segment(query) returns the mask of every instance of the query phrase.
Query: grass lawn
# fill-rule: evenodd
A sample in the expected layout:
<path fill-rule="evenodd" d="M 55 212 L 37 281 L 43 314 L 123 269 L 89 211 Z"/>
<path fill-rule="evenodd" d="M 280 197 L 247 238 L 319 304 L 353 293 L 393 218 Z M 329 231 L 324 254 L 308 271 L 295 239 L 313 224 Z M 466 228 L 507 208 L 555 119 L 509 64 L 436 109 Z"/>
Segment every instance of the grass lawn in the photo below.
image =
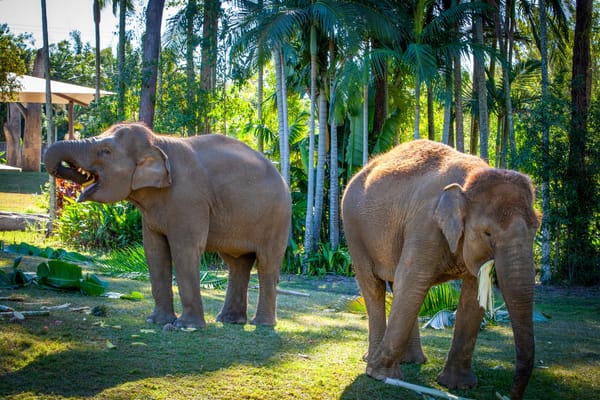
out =
<path fill-rule="evenodd" d="M 47 205 L 40 195 L 43 191 L 43 187 L 49 181 L 49 175 L 44 172 L 12 172 L 0 171 L 0 211 L 37 214 L 47 212 Z"/>
<path fill-rule="evenodd" d="M 39 309 L 43 306 L 70 303 L 72 307 L 106 305 L 108 312 L 104 318 L 66 310 L 55 310 L 45 317 L 31 317 L 19 324 L 0 319 L 0 398 L 5 399 L 326 399 L 422 399 L 417 394 L 370 379 L 364 375 L 365 364 L 361 358 L 367 347 L 367 322 L 365 316 L 339 311 L 345 299 L 358 293 L 353 280 L 333 277 L 320 279 L 285 276 L 279 287 L 308 293 L 310 298 L 280 294 L 278 298 L 278 325 L 273 329 L 252 326 L 226 325 L 214 321 L 224 299 L 224 289 L 203 290 L 202 295 L 208 324 L 206 328 L 192 332 L 163 332 L 159 326 L 146 324 L 143 317 L 152 311 L 153 304 L 149 282 L 104 278 L 112 284 L 109 290 L 120 292 L 141 291 L 146 298 L 141 301 L 114 300 L 31 288 L 0 291 L 0 297 L 15 295 L 24 297 L 24 302 L 0 301 L 21 310 Z M 575 290 L 538 287 L 536 294 L 536 309 L 552 316 L 551 321 L 536 324 L 536 366 L 526 394 L 527 399 L 597 399 L 600 395 L 600 291 L 596 289 Z M 503 324 L 486 327 L 480 334 L 474 358 L 474 368 L 481 382 L 477 389 L 452 393 L 475 399 L 495 399 L 495 393 L 508 394 L 512 378 L 514 353 L 510 327 Z M 408 365 L 404 368 L 406 381 L 442 389 L 434 380 L 442 367 L 451 339 L 451 329 L 442 331 L 427 330 L 422 332 L 423 342 L 429 361 L 423 366 Z M 34 268 L 40 260 L 26 259 L 24 270 Z M 252 314 L 258 291 L 251 290 L 249 295 Z M 4 266 L 12 262 L 4 254 Z"/>

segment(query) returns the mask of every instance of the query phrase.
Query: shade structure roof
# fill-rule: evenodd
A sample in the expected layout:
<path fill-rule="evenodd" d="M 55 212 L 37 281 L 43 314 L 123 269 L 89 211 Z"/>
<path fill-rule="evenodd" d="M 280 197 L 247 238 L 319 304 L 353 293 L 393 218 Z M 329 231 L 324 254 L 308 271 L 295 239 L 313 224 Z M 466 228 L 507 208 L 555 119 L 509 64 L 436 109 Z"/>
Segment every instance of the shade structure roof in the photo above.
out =
<path fill-rule="evenodd" d="M 95 89 L 88 87 L 51 80 L 52 104 L 66 104 L 75 103 L 83 106 L 87 106 L 94 100 L 95 94 Z M 46 103 L 46 82 L 44 78 L 40 78 L 24 75 L 17 78 L 21 85 L 21 89 L 15 92 L 15 96 L 11 99 L 0 97 L 0 101 L 5 102 L 34 103 Z M 114 94 L 113 92 L 104 91 L 100 91 L 100 96 Z"/>

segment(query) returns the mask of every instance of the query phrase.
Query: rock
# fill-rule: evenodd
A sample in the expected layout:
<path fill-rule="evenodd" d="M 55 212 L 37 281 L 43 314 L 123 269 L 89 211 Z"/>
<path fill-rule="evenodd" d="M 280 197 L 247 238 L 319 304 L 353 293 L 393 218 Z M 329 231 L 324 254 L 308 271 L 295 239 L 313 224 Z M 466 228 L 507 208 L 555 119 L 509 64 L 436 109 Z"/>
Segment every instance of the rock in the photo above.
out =
<path fill-rule="evenodd" d="M 35 229 L 47 229 L 49 218 L 47 215 L 39 214 L 25 214 L 0 211 L 0 231 L 24 231 L 32 227 Z"/>

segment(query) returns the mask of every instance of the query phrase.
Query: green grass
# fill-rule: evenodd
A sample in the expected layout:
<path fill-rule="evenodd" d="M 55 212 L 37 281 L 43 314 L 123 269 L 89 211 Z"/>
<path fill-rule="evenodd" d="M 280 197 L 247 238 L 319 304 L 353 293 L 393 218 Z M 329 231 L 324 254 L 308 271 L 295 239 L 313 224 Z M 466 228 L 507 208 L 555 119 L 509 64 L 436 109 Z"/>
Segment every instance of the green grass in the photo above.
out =
<path fill-rule="evenodd" d="M 49 181 L 49 175 L 44 172 L 36 173 L 38 172 L 12 172 L 0 171 L 0 211 L 23 213 L 47 213 L 47 206 L 41 195 L 44 185 Z"/>
<path fill-rule="evenodd" d="M 309 293 L 310 297 L 278 295 L 278 325 L 273 329 L 251 326 L 225 325 L 214 321 L 223 301 L 225 289 L 203 290 L 202 295 L 208 324 L 206 328 L 193 332 L 162 332 L 160 327 L 146 324 L 143 319 L 153 308 L 149 282 L 109 278 L 111 291 L 126 293 L 133 291 L 143 292 L 145 299 L 138 302 L 88 297 L 77 294 L 41 290 L 35 287 L 17 290 L 0 290 L 0 296 L 20 295 L 26 298 L 24 303 L 0 302 L 22 310 L 69 303 L 72 307 L 106 305 L 108 315 L 102 318 L 65 310 L 52 311 L 49 317 L 31 317 L 19 325 L 0 320 L 0 398 L 7 399 L 191 399 L 422 399 L 417 395 L 404 389 L 388 386 L 365 376 L 362 356 L 367 346 L 367 322 L 364 315 L 337 311 L 336 307 L 346 298 L 358 294 L 353 280 L 338 278 L 317 279 L 285 276 L 279 287 Z M 600 298 L 598 290 L 579 293 L 562 290 L 538 289 L 536 308 L 552 316 L 550 322 L 536 324 L 536 368 L 526 394 L 527 399 L 598 399 L 600 376 Z M 512 380 L 514 352 L 511 330 L 507 325 L 489 326 L 480 333 L 473 366 L 481 382 L 477 389 L 451 392 L 467 397 L 479 399 L 494 399 L 496 390 L 507 395 Z M 425 330 L 421 338 L 429 361 L 423 366 L 409 365 L 404 367 L 405 379 L 410 382 L 442 389 L 435 380 L 443 365 L 451 340 L 451 331 Z M 257 293 L 253 289 L 248 293 L 253 314 Z M 26 258 L 23 268 L 35 268 L 38 260 Z M 108 341 L 116 347 L 108 349 Z"/>

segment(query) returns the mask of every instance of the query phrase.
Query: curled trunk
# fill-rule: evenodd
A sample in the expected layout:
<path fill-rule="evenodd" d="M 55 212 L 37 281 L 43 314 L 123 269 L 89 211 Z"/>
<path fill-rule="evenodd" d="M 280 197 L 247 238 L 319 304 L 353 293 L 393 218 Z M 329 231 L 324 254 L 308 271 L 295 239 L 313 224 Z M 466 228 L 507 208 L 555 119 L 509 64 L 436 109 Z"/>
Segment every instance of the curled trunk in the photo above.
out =
<path fill-rule="evenodd" d="M 88 155 L 90 151 L 91 140 L 81 140 L 77 141 L 61 141 L 49 147 L 46 152 L 44 160 L 47 172 L 54 177 L 69 180 L 81 184 L 86 181 L 86 176 L 77 171 L 77 168 L 86 166 L 88 163 Z"/>

